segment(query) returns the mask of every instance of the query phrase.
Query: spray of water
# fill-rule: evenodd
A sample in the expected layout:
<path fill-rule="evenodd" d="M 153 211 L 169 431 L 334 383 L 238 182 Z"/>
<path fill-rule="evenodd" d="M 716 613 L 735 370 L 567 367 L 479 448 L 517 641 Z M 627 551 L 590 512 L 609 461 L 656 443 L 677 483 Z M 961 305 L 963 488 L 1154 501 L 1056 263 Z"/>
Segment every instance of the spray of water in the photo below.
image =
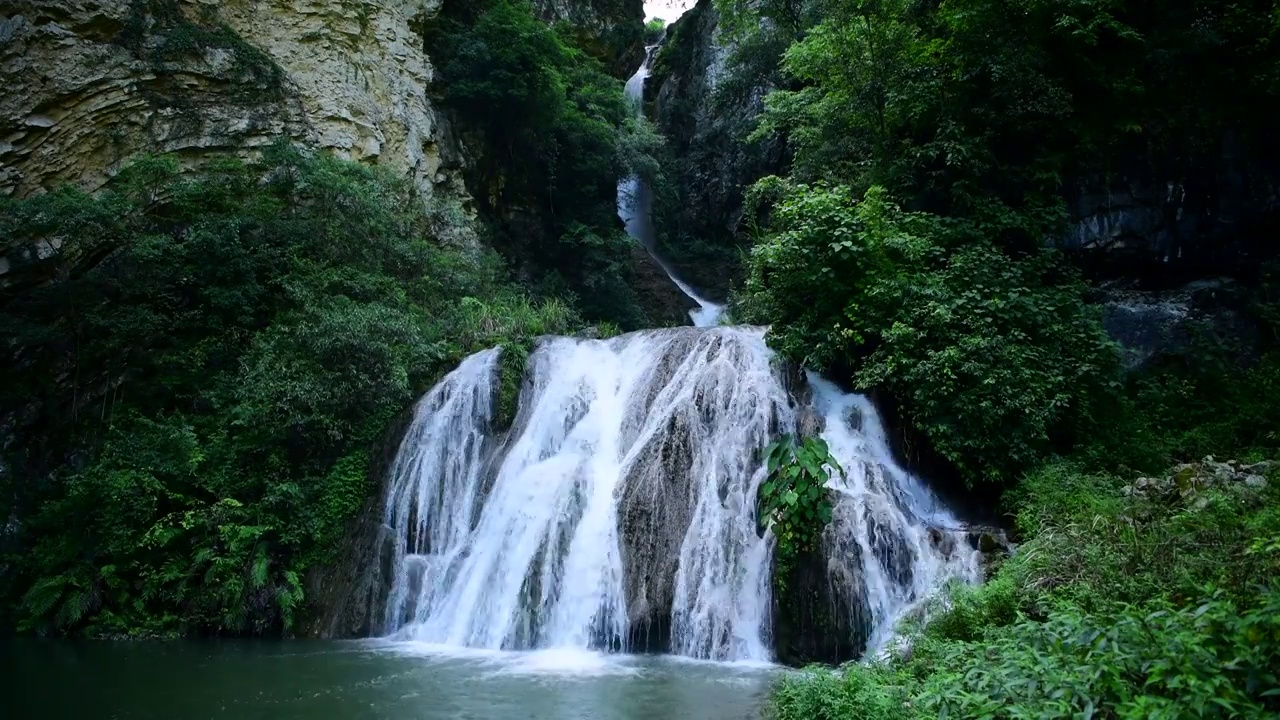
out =
<path fill-rule="evenodd" d="M 770 538 L 757 533 L 754 496 L 763 477 L 762 450 L 772 438 L 796 428 L 797 406 L 775 369 L 759 327 L 643 331 L 608 340 L 548 339 L 531 356 L 515 424 L 502 442 L 489 433 L 497 350 L 470 357 L 421 401 L 390 478 L 384 519 L 397 539 L 393 590 L 387 607 L 387 629 L 394 637 L 450 646 L 496 649 L 636 649 L 637 627 L 657 627 L 668 635 L 661 644 L 677 654 L 712 660 L 769 660 Z M 828 536 L 832 582 L 855 578 L 874 639 L 944 576 L 972 573 L 972 557 L 941 551 L 931 528 L 957 526 L 924 487 L 892 461 L 872 405 L 812 376 L 814 410 L 826 420 L 823 435 L 848 473 L 830 483 L 840 497 Z"/>

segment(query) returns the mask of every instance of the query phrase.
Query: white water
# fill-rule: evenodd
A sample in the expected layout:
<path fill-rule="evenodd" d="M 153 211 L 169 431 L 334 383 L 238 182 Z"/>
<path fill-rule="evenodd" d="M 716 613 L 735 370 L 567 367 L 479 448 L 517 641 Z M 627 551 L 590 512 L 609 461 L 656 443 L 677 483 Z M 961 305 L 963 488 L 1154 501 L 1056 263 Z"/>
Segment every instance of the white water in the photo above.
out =
<path fill-rule="evenodd" d="M 754 499 L 763 475 L 761 450 L 773 437 L 796 430 L 799 410 L 777 374 L 760 327 L 643 331 L 604 341 L 558 338 L 547 340 L 531 356 L 516 423 L 503 443 L 490 430 L 497 350 L 484 351 L 467 359 L 421 401 L 394 467 L 383 518 L 397 537 L 394 583 L 387 609 L 387 630 L 397 639 L 466 648 L 632 650 L 633 629 L 669 618 L 669 648 L 678 655 L 716 660 L 769 661 L 770 539 L 757 536 Z M 958 524 L 919 482 L 893 462 L 871 403 L 812 376 L 813 409 L 825 422 L 823 436 L 847 473 L 829 483 L 840 495 L 829 539 L 831 582 L 849 584 L 852 598 L 869 606 L 868 633 L 873 647 L 883 639 L 894 621 L 947 576 L 973 577 L 977 559 L 964 542 L 940 543 L 938 537 Z"/>
<path fill-rule="evenodd" d="M 388 628 L 407 640 L 480 648 L 624 648 L 629 624 L 619 532 L 619 507 L 627 488 L 635 493 L 633 504 L 667 503 L 689 518 L 687 527 L 657 526 L 648 530 L 683 538 L 672 583 L 672 645 L 678 654 L 717 659 L 767 660 L 767 542 L 756 535 L 752 507 L 761 474 L 757 457 L 778 423 L 791 424 L 786 394 L 774 378 L 761 329 L 723 328 L 704 332 L 695 330 L 646 331 L 604 341 L 557 338 L 544 343 L 530 358 L 531 387 L 525 389 L 518 418 L 486 495 L 476 427 L 488 423 L 490 404 L 475 399 L 493 393 L 494 350 L 471 357 L 424 399 L 396 462 L 384 518 L 399 534 L 396 578 L 388 609 Z M 651 552 L 631 571 L 652 578 L 667 559 Z M 660 457 L 676 448 L 688 453 L 675 468 Z M 455 513 L 444 519 L 436 512 L 447 504 Z"/>
<path fill-rule="evenodd" d="M 718 327 L 723 308 L 700 297 L 655 254 L 648 189 L 635 177 L 619 182 L 618 209 L 630 235 L 645 247 L 677 286 L 700 306 L 690 314 L 697 328 L 644 331 L 606 340 L 549 338 L 530 356 L 514 426 L 505 434 L 492 428 L 498 350 L 473 354 L 420 401 L 390 476 L 383 521 L 396 539 L 392 586 L 386 606 L 385 629 L 391 638 L 430 648 L 551 651 L 532 656 L 575 667 L 589 651 L 637 651 L 656 646 L 689 658 L 756 663 L 771 659 L 771 536 L 758 536 L 754 498 L 763 479 L 762 450 L 779 435 L 817 426 L 844 472 L 827 484 L 837 494 L 832 522 L 824 532 L 825 569 L 833 611 L 848 618 L 871 652 L 883 646 L 896 622 L 948 578 L 977 579 L 978 559 L 959 522 L 924 485 L 895 462 L 873 404 L 809 373 L 810 398 L 789 392 L 758 327 Z M 648 72 L 648 60 L 627 84 L 628 95 L 638 101 Z"/>
<path fill-rule="evenodd" d="M 639 176 L 632 176 L 620 180 L 618 184 L 617 201 L 618 216 L 623 220 L 628 235 L 640 243 L 676 286 L 699 306 L 689 313 L 695 327 L 713 327 L 719 324 L 723 313 L 723 306 L 712 302 L 702 297 L 690 286 L 679 278 L 671 267 L 655 253 L 656 234 L 652 222 L 652 195 Z M 637 113 L 641 113 L 644 84 L 649 75 L 649 67 L 655 47 L 648 47 L 644 61 L 636 72 L 627 82 L 625 88 L 626 97 L 633 103 Z"/>
<path fill-rule="evenodd" d="M 877 411 L 867 397 L 847 393 L 811 372 L 806 376 L 813 393 L 814 409 L 824 418 L 823 438 L 845 473 L 832 475 L 827 486 L 840 493 L 825 540 L 832 583 L 859 586 L 867 605 L 868 651 L 873 652 L 890 639 L 894 624 L 944 582 L 953 578 L 975 583 L 980 577 L 980 553 L 968 543 L 961 523 L 925 485 L 899 465 L 892 454 Z"/>

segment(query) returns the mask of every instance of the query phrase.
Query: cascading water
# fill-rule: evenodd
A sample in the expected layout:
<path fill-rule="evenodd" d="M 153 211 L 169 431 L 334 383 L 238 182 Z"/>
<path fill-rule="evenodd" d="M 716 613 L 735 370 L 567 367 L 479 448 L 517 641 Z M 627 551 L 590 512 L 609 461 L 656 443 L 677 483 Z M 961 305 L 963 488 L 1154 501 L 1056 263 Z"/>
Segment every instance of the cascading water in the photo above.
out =
<path fill-rule="evenodd" d="M 617 208 L 619 217 L 623 220 L 627 233 L 643 247 L 677 287 L 698 305 L 698 309 L 689 312 L 695 327 L 712 327 L 718 325 L 723 314 L 723 307 L 700 296 L 695 290 L 680 279 L 673 270 L 656 252 L 656 235 L 652 221 L 652 194 L 641 178 L 635 175 L 618 181 Z M 657 46 L 646 47 L 645 59 L 637 71 L 626 83 L 625 94 L 638 114 L 643 112 L 643 92 L 653 54 Z"/>
<path fill-rule="evenodd" d="M 384 518 L 398 535 L 396 580 L 387 612 L 388 630 L 401 637 L 443 644 L 488 648 L 574 647 L 627 648 L 631 626 L 671 616 L 671 646 L 683 654 L 720 659 L 767 659 L 767 549 L 756 533 L 752 512 L 761 450 L 778 427 L 792 424 L 788 396 L 774 377 L 761 329 L 723 328 L 710 331 L 684 330 L 647 331 L 605 341 L 558 338 L 547 341 L 532 354 L 518 418 L 504 445 L 482 449 L 478 429 L 488 423 L 495 364 L 492 350 L 471 357 L 423 400 L 395 465 Z M 485 452 L 502 454 L 484 478 Z"/>
<path fill-rule="evenodd" d="M 956 520 L 920 482 L 894 462 L 873 404 L 809 373 L 806 394 L 789 387 L 759 327 L 718 327 L 722 308 L 697 296 L 654 252 L 648 189 L 635 177 L 619 182 L 618 208 L 629 232 L 701 308 L 690 313 L 697 327 L 643 331 L 607 340 L 545 339 L 528 359 L 515 424 L 505 433 L 493 427 L 499 350 L 488 350 L 469 357 L 420 401 L 389 478 L 383 520 L 394 539 L 393 584 L 386 603 L 385 631 L 394 638 L 470 648 L 660 650 L 703 659 L 769 661 L 777 618 L 771 616 L 771 536 L 758 533 L 755 505 L 765 445 L 783 433 L 819 430 L 846 473 L 832 477 L 833 521 L 824 532 L 822 569 L 829 603 L 847 618 L 858 649 L 874 649 L 884 643 L 894 622 L 948 577 L 976 579 L 977 560 Z M 627 85 L 628 96 L 639 101 L 649 58 Z"/>
<path fill-rule="evenodd" d="M 867 397 L 842 392 L 838 387 L 813 373 L 807 373 L 815 411 L 824 419 L 822 436 L 845 473 L 832 475 L 827 486 L 836 492 L 832 521 L 824 535 L 829 580 L 833 585 L 833 595 L 850 599 L 862 617 L 867 650 L 875 651 L 887 641 L 897 620 L 948 579 L 976 582 L 980 575 L 980 553 L 968 541 L 962 524 L 922 482 L 903 469 L 892 456 L 878 413 Z"/>
<path fill-rule="evenodd" d="M 758 327 L 642 331 L 607 340 L 548 339 L 531 355 L 515 424 L 501 441 L 490 429 L 498 350 L 485 351 L 467 359 L 420 402 L 390 478 L 384 518 L 397 540 L 393 588 L 387 605 L 386 630 L 398 638 L 448 645 L 494 649 L 577 648 L 640 650 L 658 646 L 684 656 L 722 660 L 769 660 L 770 541 L 757 535 L 754 497 L 763 478 L 762 449 L 774 436 L 796 430 L 799 407 L 781 379 Z M 823 436 L 847 473 L 829 484 L 839 497 L 828 544 L 834 583 L 846 576 L 858 579 L 873 645 L 895 619 L 945 576 L 971 576 L 977 568 L 973 557 L 937 540 L 939 533 L 958 525 L 921 484 L 893 462 L 871 403 L 812 376 L 813 410 L 824 422 Z M 640 638 L 647 627 L 665 635 L 654 644 Z"/>

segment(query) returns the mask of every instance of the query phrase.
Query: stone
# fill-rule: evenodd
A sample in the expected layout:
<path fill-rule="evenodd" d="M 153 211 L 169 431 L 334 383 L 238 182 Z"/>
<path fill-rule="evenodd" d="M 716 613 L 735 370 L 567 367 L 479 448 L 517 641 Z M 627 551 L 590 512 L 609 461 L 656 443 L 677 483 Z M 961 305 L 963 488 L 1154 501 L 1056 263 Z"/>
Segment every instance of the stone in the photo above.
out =
<path fill-rule="evenodd" d="M 1275 461 L 1263 461 L 1251 464 L 1242 467 L 1241 470 L 1247 473 L 1258 475 L 1267 475 L 1274 471 L 1277 465 Z"/>
<path fill-rule="evenodd" d="M 549 22 L 567 22 L 573 29 L 580 44 L 604 64 L 615 77 L 628 78 L 640 65 L 644 57 L 644 0 L 532 0 L 535 10 L 541 18 Z"/>
<path fill-rule="evenodd" d="M 435 71 L 413 26 L 438 10 L 440 1 L 300 0 L 266 3 L 225 3 L 206 0 L 164 0 L 181 12 L 182 23 L 206 33 L 225 23 L 243 43 L 218 41 L 200 51 L 161 53 L 173 28 L 163 27 L 129 0 L 13 0 L 0 18 L 0 71 L 7 80 L 0 87 L 0 193 L 23 196 L 69 182 L 93 192 L 109 181 L 130 157 L 140 152 L 177 152 L 189 167 L 214 154 L 249 157 L 282 136 L 353 159 L 381 164 L 416 183 L 424 200 L 466 197 L 461 175 L 461 150 L 447 138 L 446 121 L 426 96 Z"/>
<path fill-rule="evenodd" d="M 722 252 L 708 257 L 681 257 L 678 240 L 669 248 L 661 248 L 664 257 L 684 280 L 717 303 L 726 299 L 732 282 L 740 276 L 737 250 L 750 244 L 742 223 L 743 191 L 758 179 L 784 170 L 786 151 L 780 138 L 753 144 L 743 142 L 763 109 L 763 98 L 769 86 L 749 87 L 731 99 L 712 97 L 717 87 L 723 85 L 733 42 L 720 27 L 714 0 L 701 0 L 667 29 L 666 40 L 657 52 L 644 93 L 652 119 L 667 138 L 675 163 L 671 173 L 681 201 L 673 221 L 671 237 L 697 238 L 702 245 L 719 248 Z"/>
<path fill-rule="evenodd" d="M 832 524 L 823 533 L 822 550 L 797 557 L 793 566 L 783 571 L 775 565 L 775 573 L 772 611 L 774 651 L 778 662 L 796 667 L 815 662 L 836 664 L 857 658 L 865 651 L 871 628 L 872 615 L 861 573 L 862 550 L 847 524 L 861 521 L 851 504 L 836 502 Z"/>

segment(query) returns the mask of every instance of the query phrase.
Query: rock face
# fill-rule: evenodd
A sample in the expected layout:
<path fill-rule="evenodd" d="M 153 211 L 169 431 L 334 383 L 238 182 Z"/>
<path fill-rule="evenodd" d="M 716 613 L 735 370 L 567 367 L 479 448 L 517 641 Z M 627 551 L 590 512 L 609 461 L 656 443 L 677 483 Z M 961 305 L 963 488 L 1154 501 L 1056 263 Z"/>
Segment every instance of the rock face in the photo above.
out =
<path fill-rule="evenodd" d="M 1242 301 L 1237 296 L 1241 290 L 1232 282 L 1221 278 L 1195 281 L 1172 290 L 1155 292 L 1133 290 L 1114 284 L 1102 289 L 1100 299 L 1103 326 L 1108 335 L 1120 345 L 1122 360 L 1127 371 L 1141 369 L 1161 357 L 1188 349 L 1199 331 L 1206 331 L 1224 343 L 1231 342 L 1246 352 L 1257 343 L 1258 328 L 1241 314 Z"/>
<path fill-rule="evenodd" d="M 1077 178 L 1066 195 L 1071 222 L 1061 244 L 1069 250 L 1093 251 L 1133 263 L 1161 263 L 1229 268 L 1268 249 L 1280 204 L 1280 178 L 1247 152 L 1234 137 L 1223 137 L 1215 166 L 1177 174 L 1156 171 L 1159 157 L 1128 161 L 1116 157 L 1115 165 L 1125 169 L 1109 178 L 1089 174 Z"/>
<path fill-rule="evenodd" d="M 748 76 L 730 81 L 728 63 L 734 46 L 721 30 L 713 0 L 702 0 L 668 29 L 667 38 L 657 55 L 645 93 L 652 117 L 667 139 L 679 203 L 661 218 L 659 253 L 691 284 L 717 302 L 725 299 L 730 284 L 739 274 L 737 250 L 748 242 L 739 231 L 744 190 L 760 177 L 781 171 L 786 161 L 786 149 L 780 138 L 749 144 L 746 139 L 763 107 L 763 98 L 770 87 L 765 77 Z"/>
<path fill-rule="evenodd" d="M 859 657 L 865 651 L 873 620 L 862 575 L 863 553 L 857 539 L 856 524 L 860 521 L 851 503 L 842 503 L 831 493 L 834 504 L 832 521 L 824 531 L 821 551 L 799 558 L 793 567 L 779 573 L 774 596 L 774 639 L 776 656 L 779 662 L 798 666 L 813 662 L 836 664 Z"/>
<path fill-rule="evenodd" d="M 594 56 L 601 60 L 615 77 L 625 78 L 634 72 L 644 57 L 644 0 L 534 0 L 533 4 L 542 19 L 551 22 L 563 21 L 571 25 L 578 41 Z"/>
<path fill-rule="evenodd" d="M 450 170 L 459 158 L 440 119 L 425 95 L 433 71 L 414 26 L 439 8 L 438 0 L 291 0 L 268 3 L 225 3 L 212 0 L 14 0 L 0 17 L 0 66 L 7 81 L 0 87 L 0 193 L 22 196 L 63 183 L 75 183 L 92 192 L 102 186 L 128 157 L 142 151 L 176 153 L 192 164 L 209 155 L 248 155 L 281 136 L 301 141 L 350 159 L 380 162 L 414 181 L 427 199 L 439 195 L 462 197 L 461 179 Z"/>
<path fill-rule="evenodd" d="M 650 324 L 655 327 L 683 326 L 691 324 L 690 311 L 699 307 L 695 301 L 678 289 L 664 271 L 642 247 L 634 245 L 631 252 L 630 263 L 632 271 L 631 284 L 636 293 L 637 301 L 646 312 Z"/>
<path fill-rule="evenodd" d="M 1161 477 L 1139 477 L 1132 483 L 1122 488 L 1122 495 L 1162 502 L 1178 502 L 1198 511 L 1206 506 L 1209 500 L 1203 494 L 1210 489 L 1239 494 L 1256 495 L 1268 486 L 1267 476 L 1276 472 L 1277 463 L 1267 461 L 1251 464 L 1245 464 L 1235 460 L 1220 462 L 1210 455 L 1198 463 L 1184 463 L 1171 468 L 1168 475 Z"/>

